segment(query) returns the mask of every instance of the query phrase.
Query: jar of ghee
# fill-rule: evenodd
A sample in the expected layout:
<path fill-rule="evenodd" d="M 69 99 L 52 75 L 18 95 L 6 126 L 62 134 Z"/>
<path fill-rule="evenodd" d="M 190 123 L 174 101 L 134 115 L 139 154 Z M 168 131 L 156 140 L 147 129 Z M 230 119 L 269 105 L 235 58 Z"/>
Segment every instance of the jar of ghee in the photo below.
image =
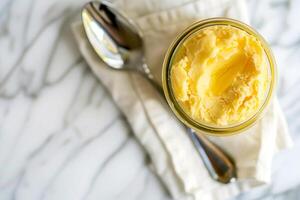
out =
<path fill-rule="evenodd" d="M 275 85 L 276 79 L 276 65 L 270 48 L 261 35 L 247 25 L 239 21 L 227 18 L 211 18 L 194 23 L 186 29 L 176 38 L 167 51 L 163 65 L 162 74 L 162 82 L 165 95 L 169 105 L 175 114 L 183 123 L 197 132 L 201 132 L 206 134 L 219 136 L 230 135 L 240 132 L 248 128 L 261 118 L 271 100 Z"/>

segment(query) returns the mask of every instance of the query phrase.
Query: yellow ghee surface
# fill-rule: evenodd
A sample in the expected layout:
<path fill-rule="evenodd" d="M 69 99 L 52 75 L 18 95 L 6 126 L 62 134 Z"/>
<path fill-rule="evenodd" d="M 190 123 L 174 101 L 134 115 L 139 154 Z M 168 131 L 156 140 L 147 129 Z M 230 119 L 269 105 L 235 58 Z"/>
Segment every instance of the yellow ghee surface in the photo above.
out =
<path fill-rule="evenodd" d="M 229 25 L 215 25 L 200 30 L 187 38 L 178 49 L 173 59 L 171 69 L 171 81 L 173 93 L 177 101 L 184 111 L 193 119 L 197 121 L 215 125 L 228 125 L 244 121 L 257 112 L 265 99 L 270 81 L 268 70 L 269 64 L 263 48 L 260 42 L 253 36 L 244 31 Z"/>

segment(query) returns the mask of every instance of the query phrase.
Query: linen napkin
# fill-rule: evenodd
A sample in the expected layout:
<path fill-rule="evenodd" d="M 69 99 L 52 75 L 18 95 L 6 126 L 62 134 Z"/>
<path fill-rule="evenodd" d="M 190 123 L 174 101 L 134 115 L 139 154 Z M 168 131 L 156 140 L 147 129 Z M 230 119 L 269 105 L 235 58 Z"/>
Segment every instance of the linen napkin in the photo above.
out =
<path fill-rule="evenodd" d="M 151 166 L 169 190 L 174 199 L 192 199 L 196 200 L 200 199 L 211 200 L 227 199 L 251 188 L 269 182 L 270 178 L 272 158 L 277 151 L 292 146 L 285 120 L 276 99 L 271 104 L 263 118 L 252 127 L 243 133 L 237 135 L 225 137 L 208 137 L 214 142 L 227 151 L 236 162 L 238 177 L 236 182 L 228 184 L 222 184 L 215 181 L 210 177 L 199 155 L 193 145 L 185 130 L 171 112 L 164 100 L 148 81 L 139 74 L 132 72 L 117 71 L 109 69 L 94 52 L 87 40 L 81 22 L 73 24 L 73 31 L 81 53 L 95 74 L 107 88 L 116 104 L 127 118 L 137 138 L 150 156 L 152 162 Z M 202 0 L 192 1 L 188 0 L 176 1 L 168 0 L 164 1 L 154 0 L 150 1 L 144 0 L 136 1 L 116 0 L 113 4 L 134 20 L 144 34 L 146 61 L 157 81 L 160 82 L 162 61 L 166 50 L 177 34 L 194 21 L 209 17 L 222 16 L 235 18 L 248 23 L 244 0 Z"/>

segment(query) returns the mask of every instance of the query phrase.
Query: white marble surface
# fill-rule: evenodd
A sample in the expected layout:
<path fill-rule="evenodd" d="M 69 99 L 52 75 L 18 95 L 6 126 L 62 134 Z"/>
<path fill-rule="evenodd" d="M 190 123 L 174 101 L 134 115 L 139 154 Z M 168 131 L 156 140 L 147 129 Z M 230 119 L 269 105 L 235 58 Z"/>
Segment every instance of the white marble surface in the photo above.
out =
<path fill-rule="evenodd" d="M 65 200 L 72 199 L 170 199 L 163 186 L 148 167 L 149 159 L 144 153 L 142 147 L 136 142 L 126 121 L 112 102 L 101 84 L 93 75 L 79 54 L 70 29 L 70 23 L 78 19 L 80 8 L 86 0 L 53 0 L 49 1 L 37 0 L 0 0 L 0 200 L 14 199 L 21 200 L 48 199 Z M 279 86 L 278 93 L 280 102 L 288 119 L 289 127 L 295 144 L 294 148 L 279 154 L 274 160 L 272 184 L 241 195 L 235 199 L 300 199 L 300 162 L 298 158 L 300 153 L 300 139 L 298 131 L 300 127 L 300 26 L 300 0 L 276 0 L 268 1 L 248 0 L 252 25 L 262 33 L 272 45 L 279 68 Z"/>

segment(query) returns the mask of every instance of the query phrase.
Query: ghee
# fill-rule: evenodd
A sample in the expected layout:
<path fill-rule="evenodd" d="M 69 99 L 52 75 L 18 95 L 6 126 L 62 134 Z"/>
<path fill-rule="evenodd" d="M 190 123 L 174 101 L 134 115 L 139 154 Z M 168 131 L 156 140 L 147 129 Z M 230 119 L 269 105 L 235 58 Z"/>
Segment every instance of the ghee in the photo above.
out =
<path fill-rule="evenodd" d="M 261 43 L 255 37 L 244 31 L 229 25 L 214 25 L 202 29 L 191 35 L 184 41 L 175 55 L 172 63 L 170 76 L 173 93 L 176 100 L 183 110 L 193 119 L 197 121 L 215 125 L 228 125 L 240 122 L 248 119 L 253 113 L 257 112 L 265 99 L 270 82 L 268 74 L 269 63 Z"/>

